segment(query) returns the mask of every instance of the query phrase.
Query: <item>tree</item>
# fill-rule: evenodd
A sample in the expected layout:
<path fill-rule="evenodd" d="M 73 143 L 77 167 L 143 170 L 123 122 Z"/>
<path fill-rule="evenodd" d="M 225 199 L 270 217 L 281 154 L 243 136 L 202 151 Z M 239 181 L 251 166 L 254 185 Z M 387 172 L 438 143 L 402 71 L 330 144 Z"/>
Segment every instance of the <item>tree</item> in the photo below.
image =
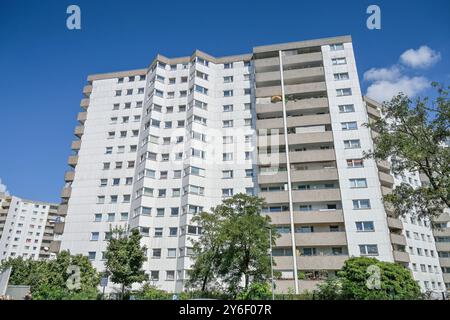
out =
<path fill-rule="evenodd" d="M 410 271 L 406 268 L 396 263 L 384 262 L 378 260 L 374 258 L 364 257 L 354 257 L 347 260 L 335 279 L 330 279 L 318 287 L 315 296 L 320 299 L 373 300 L 403 300 L 420 299 L 422 296 L 419 286 L 413 278 Z"/>
<path fill-rule="evenodd" d="M 415 188 L 405 183 L 398 185 L 391 194 L 385 195 L 384 199 L 393 210 L 394 215 L 401 216 L 409 212 L 415 212 L 418 216 L 432 219 L 442 213 L 444 209 L 450 207 L 450 148 L 443 147 L 443 143 L 450 138 L 450 105 L 447 91 L 440 85 L 433 83 L 437 91 L 437 97 L 430 104 L 428 98 L 417 98 L 414 102 L 405 95 L 401 93 L 388 102 L 383 103 L 381 110 L 383 117 L 366 125 L 380 134 L 374 138 L 375 150 L 366 153 L 366 157 L 380 160 L 391 159 L 393 173 L 401 175 L 404 171 L 413 172 L 419 172 L 426 176 L 428 182 L 419 187 Z"/>
<path fill-rule="evenodd" d="M 21 257 L 7 260 L 0 267 L 2 270 L 8 266 L 12 266 L 12 271 L 9 284 L 20 285 L 29 285 L 31 289 L 32 298 L 38 300 L 65 300 L 96 299 L 98 295 L 97 286 L 100 280 L 98 273 L 93 267 L 87 257 L 80 255 L 70 255 L 68 251 L 63 251 L 57 255 L 56 260 L 26 260 Z M 80 273 L 72 273 L 73 269 L 78 269 Z M 77 279 L 79 275 L 79 283 Z"/>
<path fill-rule="evenodd" d="M 271 276 L 269 251 L 269 228 L 272 228 L 272 244 L 278 235 L 270 224 L 270 217 L 261 215 L 261 210 L 264 203 L 263 199 L 243 194 L 238 194 L 222 202 L 222 204 L 212 208 L 211 213 L 203 212 L 192 219 L 202 228 L 202 234 L 199 240 L 194 244 L 195 262 L 192 269 L 188 286 L 195 287 L 201 284 L 201 288 L 205 292 L 209 290 L 212 283 L 221 283 L 225 285 L 228 292 L 234 297 L 242 291 L 247 291 L 253 283 L 266 283 Z"/>
<path fill-rule="evenodd" d="M 125 229 L 117 227 L 111 230 L 111 237 L 109 238 L 105 256 L 106 260 L 105 264 L 106 268 L 106 273 L 111 276 L 111 281 L 121 285 L 121 297 L 124 298 L 126 288 L 130 287 L 134 283 L 140 283 L 147 280 L 148 276 L 142 268 L 143 264 L 146 259 L 146 248 L 141 246 L 140 241 L 142 237 L 137 229 L 132 229 L 130 235 L 126 233 Z"/>

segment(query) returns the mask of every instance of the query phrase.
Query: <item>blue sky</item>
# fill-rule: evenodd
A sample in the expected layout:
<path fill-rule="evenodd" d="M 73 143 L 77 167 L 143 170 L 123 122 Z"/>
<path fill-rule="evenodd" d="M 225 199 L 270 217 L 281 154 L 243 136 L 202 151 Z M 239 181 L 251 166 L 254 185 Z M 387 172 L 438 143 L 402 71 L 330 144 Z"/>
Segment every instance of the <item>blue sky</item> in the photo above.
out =
<path fill-rule="evenodd" d="M 253 46 L 348 34 L 352 35 L 362 88 L 365 94 L 368 87 L 375 84 L 371 89 L 384 92 L 398 86 L 425 94 L 430 91 L 423 85 L 424 81 L 435 80 L 450 84 L 450 5 L 449 1 L 287 1 L 168 1 L 164 2 L 142 1 L 28 1 L 16 0 L 0 2 L 0 86 L 1 90 L 0 115 L 0 177 L 11 193 L 26 198 L 58 202 L 71 143 L 83 87 L 88 74 L 116 71 L 146 67 L 157 52 L 172 57 L 189 55 L 196 48 L 216 56 L 229 55 L 250 52 Z M 81 30 L 71 31 L 66 28 L 66 7 L 75 3 L 81 7 Z M 381 30 L 367 30 L 366 25 L 366 9 L 372 3 L 381 7 Z M 430 50 L 412 51 L 401 60 L 400 56 L 409 49 L 417 50 L 426 45 Z M 420 64 L 421 53 L 433 61 Z M 377 67 L 365 76 L 372 81 L 364 81 L 364 72 Z"/>

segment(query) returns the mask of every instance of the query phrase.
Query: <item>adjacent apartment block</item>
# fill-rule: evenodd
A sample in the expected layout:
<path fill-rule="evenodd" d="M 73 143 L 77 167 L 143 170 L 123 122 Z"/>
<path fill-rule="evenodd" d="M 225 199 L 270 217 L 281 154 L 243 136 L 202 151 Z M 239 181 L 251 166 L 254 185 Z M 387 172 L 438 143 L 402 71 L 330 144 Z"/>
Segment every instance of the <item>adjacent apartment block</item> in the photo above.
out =
<path fill-rule="evenodd" d="M 0 261 L 10 258 L 21 257 L 25 259 L 51 259 L 59 250 L 58 241 L 56 243 L 58 227 L 62 226 L 57 213 L 58 205 L 51 203 L 22 199 L 15 196 L 10 196 L 0 192 Z"/>
<path fill-rule="evenodd" d="M 72 143 L 73 152 L 68 161 L 72 169 L 67 172 L 59 211 L 65 218 L 61 249 L 87 255 L 99 270 L 103 270 L 104 254 L 111 227 L 120 226 L 139 229 L 148 249 L 145 267 L 153 284 L 168 291 L 183 291 L 192 261 L 192 240 L 201 235 L 201 229 L 190 221 L 195 214 L 218 204 L 224 199 L 238 193 L 257 195 L 265 198 L 267 204 L 264 210 L 281 235 L 273 251 L 277 269 L 282 274 L 277 283 L 277 291 L 313 289 L 318 282 L 335 273 L 348 257 L 364 255 L 409 266 L 411 259 L 406 249 L 407 244 L 402 221 L 392 218 L 382 202 L 382 195 L 390 190 L 394 183 L 388 162 L 363 159 L 363 151 L 373 148 L 372 132 L 363 125 L 376 110 L 362 99 L 350 35 L 331 38 L 255 47 L 252 53 L 217 58 L 197 50 L 191 56 L 174 58 L 157 55 L 148 68 L 114 73 L 91 75 L 84 89 L 75 135 L 79 138 Z M 442 278 L 436 279 L 436 290 L 443 287 Z"/>

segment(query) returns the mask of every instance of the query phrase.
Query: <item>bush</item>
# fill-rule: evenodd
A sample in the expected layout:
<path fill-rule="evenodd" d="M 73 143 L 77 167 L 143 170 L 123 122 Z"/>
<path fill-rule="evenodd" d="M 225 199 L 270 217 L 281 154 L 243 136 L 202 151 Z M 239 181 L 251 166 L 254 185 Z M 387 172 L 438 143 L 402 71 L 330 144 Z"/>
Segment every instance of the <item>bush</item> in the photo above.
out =
<path fill-rule="evenodd" d="M 254 283 L 246 290 L 242 291 L 236 296 L 236 300 L 266 300 L 271 298 L 271 289 L 269 284 L 267 283 Z"/>

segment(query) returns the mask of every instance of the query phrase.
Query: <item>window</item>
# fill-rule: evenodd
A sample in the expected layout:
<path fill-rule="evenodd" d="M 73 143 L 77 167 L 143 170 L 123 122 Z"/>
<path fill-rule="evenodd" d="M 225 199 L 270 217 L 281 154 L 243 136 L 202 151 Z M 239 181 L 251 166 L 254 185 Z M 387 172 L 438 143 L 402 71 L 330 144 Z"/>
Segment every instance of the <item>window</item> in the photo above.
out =
<path fill-rule="evenodd" d="M 249 88 L 244 88 L 244 95 L 250 95 L 251 93 L 251 89 Z"/>
<path fill-rule="evenodd" d="M 115 169 L 122 169 L 122 162 L 115 162 Z"/>
<path fill-rule="evenodd" d="M 116 195 L 111 195 L 110 198 L 110 203 L 114 204 L 117 203 L 118 199 L 118 196 Z"/>
<path fill-rule="evenodd" d="M 166 189 L 159 189 L 158 192 L 158 197 L 162 198 L 165 197 L 166 197 Z"/>
<path fill-rule="evenodd" d="M 113 105 L 113 109 L 111 110 L 119 110 L 120 104 L 118 103 L 114 104 Z"/>
<path fill-rule="evenodd" d="M 143 215 L 150 216 L 151 214 L 151 208 L 149 207 L 142 207 L 141 210 L 141 214 Z"/>
<path fill-rule="evenodd" d="M 223 189 L 222 190 L 222 197 L 229 197 L 233 196 L 233 189 L 231 188 L 225 188 Z"/>
<path fill-rule="evenodd" d="M 223 170 L 222 173 L 222 178 L 225 179 L 229 179 L 233 178 L 233 170 Z"/>
<path fill-rule="evenodd" d="M 355 221 L 357 231 L 360 232 L 370 232 L 374 231 L 374 223 L 371 221 L 357 221 L 356 223 Z"/>
<path fill-rule="evenodd" d="M 133 93 L 133 89 L 127 89 L 126 92 L 127 95 L 132 95 Z"/>
<path fill-rule="evenodd" d="M 223 122 L 223 126 L 224 128 L 233 127 L 233 120 L 223 120 L 225 121 L 221 121 Z"/>
<path fill-rule="evenodd" d="M 223 144 L 232 144 L 233 142 L 233 138 L 235 137 L 231 136 L 223 136 Z"/>
<path fill-rule="evenodd" d="M 106 147 L 105 154 L 112 154 L 113 147 Z"/>
<path fill-rule="evenodd" d="M 246 169 L 245 171 L 246 177 L 253 177 L 253 169 Z"/>
<path fill-rule="evenodd" d="M 334 76 L 334 80 L 338 81 L 339 80 L 347 80 L 349 79 L 349 75 L 346 71 L 345 73 L 335 73 Z"/>
<path fill-rule="evenodd" d="M 226 76 L 224 77 L 223 78 L 223 82 L 226 83 L 232 83 L 233 81 L 233 76 Z"/>
<path fill-rule="evenodd" d="M 102 214 L 100 213 L 98 213 L 94 215 L 94 222 L 101 222 L 102 218 Z"/>
<path fill-rule="evenodd" d="M 348 113 L 355 112 L 355 109 L 353 104 L 350 104 L 346 105 L 339 105 L 339 112 L 342 113 Z"/>
<path fill-rule="evenodd" d="M 115 96 L 121 96 L 122 95 L 122 91 L 120 90 L 116 90 L 115 92 Z"/>
<path fill-rule="evenodd" d="M 109 222 L 113 222 L 115 219 L 115 213 L 108 213 L 107 216 L 107 221 Z"/>
<path fill-rule="evenodd" d="M 223 153 L 223 161 L 229 161 L 233 160 L 233 153 Z"/>
<path fill-rule="evenodd" d="M 350 179 L 350 188 L 367 188 L 367 180 L 364 178 L 357 178 L 353 179 Z"/>
<path fill-rule="evenodd" d="M 176 227 L 170 227 L 169 230 L 169 235 L 170 237 L 174 237 L 177 236 L 178 232 L 178 228 Z"/>
<path fill-rule="evenodd" d="M 177 207 L 172 207 L 171 210 L 171 216 L 178 216 L 179 212 L 179 208 Z"/>
<path fill-rule="evenodd" d="M 157 227 L 159 228 L 155 228 L 154 231 L 154 237 L 162 237 L 163 235 L 163 228 Z"/>
<path fill-rule="evenodd" d="M 358 199 L 356 200 L 352 200 L 353 205 L 353 209 L 370 209 L 370 200 L 368 199 Z"/>
<path fill-rule="evenodd" d="M 224 69 L 232 69 L 233 67 L 233 63 L 225 63 L 224 65 Z"/>
<path fill-rule="evenodd" d="M 232 97 L 233 95 L 233 90 L 224 90 L 223 92 L 223 96 L 226 97 Z"/>
<path fill-rule="evenodd" d="M 159 279 L 159 271 L 155 271 L 154 270 L 150 271 L 150 280 L 154 281 L 158 281 Z M 155 250 L 156 250 L 158 249 L 154 249 L 153 252 L 153 257 L 156 258 L 155 254 Z M 160 255 L 159 256 L 160 258 Z"/>
<path fill-rule="evenodd" d="M 156 248 L 152 250 L 152 257 L 155 258 L 161 258 L 161 250 L 160 248 Z"/>
<path fill-rule="evenodd" d="M 168 250 L 167 257 L 170 258 L 176 258 L 176 248 L 168 248 Z"/>
<path fill-rule="evenodd" d="M 350 168 L 360 168 L 364 167 L 363 160 L 364 159 L 347 159 L 347 167 Z"/>
<path fill-rule="evenodd" d="M 122 212 L 120 215 L 120 220 L 123 221 L 128 220 L 128 212 Z"/>
<path fill-rule="evenodd" d="M 97 204 L 104 204 L 105 200 L 105 196 L 98 196 L 97 199 Z"/>
<path fill-rule="evenodd" d="M 107 186 L 107 179 L 101 179 L 100 182 L 100 187 L 104 187 Z"/>
<path fill-rule="evenodd" d="M 331 44 L 330 47 L 330 51 L 333 51 L 344 50 L 344 47 L 342 43 L 338 43 L 340 44 Z"/>
<path fill-rule="evenodd" d="M 340 58 L 333 58 L 332 61 L 332 65 L 342 65 L 347 63 L 346 60 L 346 58 L 344 57 Z"/>
<path fill-rule="evenodd" d="M 343 96 L 348 96 L 352 95 L 352 93 L 351 88 L 343 88 L 341 89 L 336 89 L 336 93 L 338 97 Z"/>
<path fill-rule="evenodd" d="M 93 241 L 98 241 L 99 239 L 99 232 L 92 232 L 91 235 L 90 240 Z"/>
<path fill-rule="evenodd" d="M 223 112 L 232 112 L 233 110 L 233 105 L 231 104 L 227 105 L 223 105 Z"/>
<path fill-rule="evenodd" d="M 92 261 L 93 260 L 95 260 L 96 256 L 96 252 L 88 252 L 88 259 Z"/>
<path fill-rule="evenodd" d="M 357 130 L 357 122 L 355 121 L 351 122 L 342 122 L 341 125 L 342 130 L 346 131 L 349 130 Z"/>
<path fill-rule="evenodd" d="M 198 85 L 195 85 L 195 91 L 206 95 L 208 94 L 208 89 Z"/>
<path fill-rule="evenodd" d="M 344 145 L 345 149 L 353 149 L 360 148 L 360 141 L 359 139 L 356 139 L 352 140 L 344 140 Z"/>
<path fill-rule="evenodd" d="M 377 245 L 373 244 L 370 244 L 366 245 L 359 245 L 360 253 L 362 255 L 378 255 L 378 249 Z"/>

